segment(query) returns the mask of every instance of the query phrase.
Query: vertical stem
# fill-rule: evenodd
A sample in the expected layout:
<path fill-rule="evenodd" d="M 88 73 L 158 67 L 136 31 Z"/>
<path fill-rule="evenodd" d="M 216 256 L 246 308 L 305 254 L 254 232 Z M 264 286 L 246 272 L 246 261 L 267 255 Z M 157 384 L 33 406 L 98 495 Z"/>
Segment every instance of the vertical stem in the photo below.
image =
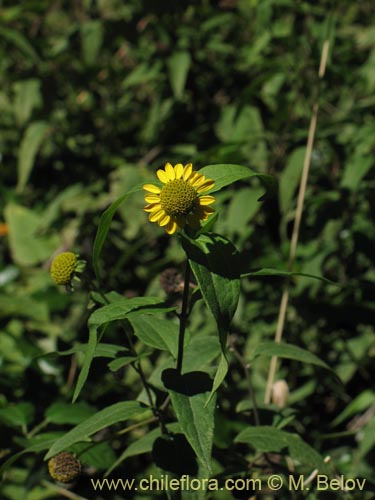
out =
<path fill-rule="evenodd" d="M 319 105 L 318 103 L 319 93 L 319 88 L 313 107 L 309 130 L 303 168 L 300 183 L 297 203 L 296 214 L 293 227 L 288 263 L 289 271 L 292 271 L 299 237 L 300 226 L 302 218 L 305 195 L 311 160 L 316 128 Z M 275 338 L 275 342 L 280 342 L 282 338 L 285 320 L 289 297 L 289 284 L 287 283 L 284 288 L 281 300 Z M 264 400 L 267 405 L 271 399 L 272 389 L 277 367 L 277 357 L 273 356 L 271 360 L 268 377 Z M 321 80 L 324 76 L 328 58 L 330 45 L 329 32 L 323 45 L 321 53 L 320 64 L 318 75 Z"/>
<path fill-rule="evenodd" d="M 181 312 L 179 317 L 180 321 L 179 328 L 178 351 L 177 363 L 176 368 L 179 374 L 181 374 L 182 368 L 183 356 L 185 333 L 186 328 L 187 312 L 188 300 L 189 296 L 190 274 L 190 266 L 188 260 L 186 263 L 184 283 L 183 296 L 182 301 Z"/>
<path fill-rule="evenodd" d="M 240 363 L 245 375 L 249 396 L 251 402 L 253 407 L 255 425 L 260 426 L 260 419 L 256 399 L 254 388 L 252 382 L 250 371 L 250 366 L 243 357 L 237 349 L 234 340 L 230 338 L 229 341 L 229 349 L 234 355 Z"/>

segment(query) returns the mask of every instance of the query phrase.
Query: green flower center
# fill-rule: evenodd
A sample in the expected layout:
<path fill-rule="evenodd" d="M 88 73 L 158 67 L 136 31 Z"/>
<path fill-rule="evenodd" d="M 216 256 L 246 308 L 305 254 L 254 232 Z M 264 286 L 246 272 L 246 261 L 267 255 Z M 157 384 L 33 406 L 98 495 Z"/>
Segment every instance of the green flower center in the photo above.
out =
<path fill-rule="evenodd" d="M 183 215 L 187 215 L 192 212 L 197 205 L 198 197 L 197 193 L 193 186 L 182 179 L 174 179 L 176 180 L 169 181 L 162 189 L 160 196 L 160 200 L 161 206 L 167 215 L 174 216 Z"/>

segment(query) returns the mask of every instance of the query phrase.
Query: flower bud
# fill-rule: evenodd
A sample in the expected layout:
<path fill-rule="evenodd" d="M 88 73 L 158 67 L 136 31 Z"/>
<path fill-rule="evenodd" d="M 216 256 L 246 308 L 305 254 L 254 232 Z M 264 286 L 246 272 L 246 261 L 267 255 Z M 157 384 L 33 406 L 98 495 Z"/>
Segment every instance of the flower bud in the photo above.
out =
<path fill-rule="evenodd" d="M 52 278 L 57 285 L 65 285 L 70 283 L 77 268 L 78 262 L 77 257 L 74 253 L 70 252 L 64 252 L 57 255 L 53 260 L 50 269 L 50 273 Z"/>
<path fill-rule="evenodd" d="M 287 384 L 285 380 L 278 380 L 273 384 L 272 391 L 272 400 L 273 404 L 274 404 L 280 408 L 284 408 L 286 405 L 289 394 L 289 389 Z"/>

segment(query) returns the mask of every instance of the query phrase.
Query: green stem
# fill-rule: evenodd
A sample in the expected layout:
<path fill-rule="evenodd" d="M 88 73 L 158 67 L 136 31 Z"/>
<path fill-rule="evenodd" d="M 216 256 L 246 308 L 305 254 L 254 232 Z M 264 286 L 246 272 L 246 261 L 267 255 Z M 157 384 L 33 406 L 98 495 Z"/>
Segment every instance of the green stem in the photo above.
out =
<path fill-rule="evenodd" d="M 181 375 L 183 358 L 184 344 L 187 316 L 187 311 L 189 294 L 190 280 L 190 266 L 188 260 L 186 264 L 185 274 L 183 294 L 181 310 L 179 317 L 180 322 L 179 327 L 178 352 L 177 363 L 176 368 L 178 373 Z"/>
<path fill-rule="evenodd" d="M 152 396 L 149 385 L 148 385 L 145 374 L 142 368 L 140 361 L 136 361 L 131 364 L 140 377 L 143 386 L 145 390 L 152 410 L 155 416 L 161 420 L 159 411 L 153 403 Z M 121 322 L 121 325 L 124 331 L 127 338 L 132 356 L 138 357 L 134 345 L 126 323 L 125 322 Z M 106 304 L 109 304 L 109 301 L 105 295 L 96 284 L 95 282 L 91 280 L 90 284 L 93 289 L 98 292 Z"/>

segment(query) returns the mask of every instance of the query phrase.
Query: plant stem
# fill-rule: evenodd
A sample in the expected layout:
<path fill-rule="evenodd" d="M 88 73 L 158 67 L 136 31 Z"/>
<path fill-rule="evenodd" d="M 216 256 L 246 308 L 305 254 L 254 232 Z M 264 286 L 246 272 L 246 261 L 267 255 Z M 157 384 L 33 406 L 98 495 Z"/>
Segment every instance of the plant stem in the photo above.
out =
<path fill-rule="evenodd" d="M 260 420 L 257 405 L 255 393 L 251 378 L 250 371 L 250 366 L 236 348 L 234 340 L 232 339 L 229 340 L 230 344 L 229 349 L 234 355 L 240 363 L 244 372 L 246 380 L 249 396 L 251 402 L 253 407 L 255 425 L 260 426 Z"/>
<path fill-rule="evenodd" d="M 184 283 L 183 296 L 182 301 L 181 312 L 179 316 L 180 323 L 179 326 L 178 353 L 177 362 L 176 368 L 178 373 L 181 374 L 182 368 L 183 356 L 185 333 L 186 328 L 187 312 L 190 283 L 190 266 L 188 260 L 186 263 Z"/>
<path fill-rule="evenodd" d="M 136 371 L 139 375 L 143 386 L 144 386 L 150 406 L 154 414 L 160 421 L 162 420 L 159 411 L 156 407 L 153 402 L 152 396 L 149 385 L 147 382 L 144 372 L 140 363 L 140 361 L 136 361 L 131 364 Z M 120 322 L 124 331 L 128 341 L 131 353 L 133 356 L 137 357 L 137 353 L 134 346 L 131 336 L 124 322 Z M 91 281 L 91 285 L 100 295 L 106 304 L 109 304 L 109 301 L 105 295 L 97 285 L 94 281 Z M 164 427 L 161 422 L 162 428 Z"/>
<path fill-rule="evenodd" d="M 320 85 L 317 90 L 317 94 L 313 106 L 309 129 L 305 155 L 297 202 L 296 214 L 294 222 L 290 247 L 288 267 L 292 272 L 298 242 L 301 222 L 308 178 L 315 135 L 319 106 L 319 95 Z M 274 341 L 280 343 L 282 338 L 289 298 L 289 281 L 284 287 L 280 305 L 276 332 Z M 332 28 L 331 16 L 328 32 L 322 48 L 318 74 L 320 81 L 323 79 L 328 59 L 330 44 L 330 31 Z M 274 355 L 271 359 L 264 401 L 267 405 L 271 401 L 272 391 L 277 368 L 278 357 Z"/>

